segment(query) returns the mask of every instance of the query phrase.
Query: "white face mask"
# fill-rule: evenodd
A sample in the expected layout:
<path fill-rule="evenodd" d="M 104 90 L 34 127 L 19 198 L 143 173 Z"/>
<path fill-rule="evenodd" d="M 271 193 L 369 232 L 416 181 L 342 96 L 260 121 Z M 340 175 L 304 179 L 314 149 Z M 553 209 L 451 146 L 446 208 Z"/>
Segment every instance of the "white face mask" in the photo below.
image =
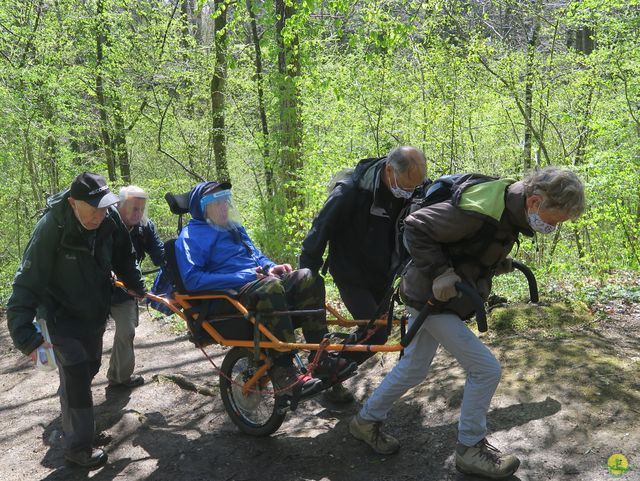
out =
<path fill-rule="evenodd" d="M 528 222 L 532 229 L 537 232 L 544 234 L 548 234 L 556 230 L 556 225 L 552 225 L 545 222 L 541 219 L 538 212 L 527 213 L 528 218 Z"/>
<path fill-rule="evenodd" d="M 413 196 L 413 192 L 409 192 L 403 189 L 398 187 L 396 174 L 394 169 L 393 171 L 395 187 L 390 185 L 390 191 L 395 198 L 409 199 Z"/>

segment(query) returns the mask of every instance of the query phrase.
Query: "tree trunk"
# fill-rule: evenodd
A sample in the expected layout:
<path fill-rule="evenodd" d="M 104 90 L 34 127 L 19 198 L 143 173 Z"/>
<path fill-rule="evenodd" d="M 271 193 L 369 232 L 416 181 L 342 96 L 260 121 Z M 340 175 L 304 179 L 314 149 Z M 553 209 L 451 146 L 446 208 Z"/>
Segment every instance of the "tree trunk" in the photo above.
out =
<path fill-rule="evenodd" d="M 576 29 L 570 29 L 567 33 L 567 46 L 585 54 L 588 55 L 592 53 L 595 47 L 594 34 L 594 30 L 588 26 L 584 26 Z"/>
<path fill-rule="evenodd" d="M 212 140 L 217 179 L 219 181 L 227 181 L 230 179 L 227 161 L 226 152 L 225 119 L 225 95 L 227 68 L 226 58 L 227 50 L 227 34 L 226 30 L 227 22 L 227 6 L 224 0 L 215 0 L 215 18 L 214 22 L 215 42 L 215 55 L 216 63 L 211 82 L 212 126 Z"/>
<path fill-rule="evenodd" d="M 104 9 L 103 0 L 97 0 L 96 9 L 98 22 L 96 36 L 96 92 L 100 122 L 100 131 L 107 164 L 109 180 L 116 181 L 116 163 L 111 138 L 109 131 L 109 124 L 107 110 L 107 104 L 104 89 L 104 81 L 102 72 L 103 60 L 103 48 L 106 42 L 106 26 L 104 22 Z"/>
<path fill-rule="evenodd" d="M 592 110 L 592 102 L 595 85 L 591 84 L 587 86 L 588 91 L 585 97 L 584 104 L 580 109 L 580 124 L 578 128 L 578 145 L 577 143 L 574 165 L 579 165 L 583 163 L 585 155 L 586 148 L 588 141 L 590 130 L 589 124 Z"/>
<path fill-rule="evenodd" d="M 298 93 L 297 79 L 300 75 L 299 42 L 298 37 L 295 33 L 290 40 L 285 41 L 283 31 L 287 22 L 295 13 L 297 2 L 288 2 L 284 0 L 275 0 L 276 16 L 276 43 L 278 47 L 278 58 L 279 86 L 278 96 L 280 121 L 279 130 L 279 149 L 278 153 L 281 160 L 280 173 L 288 208 L 301 210 L 304 205 L 304 199 L 298 190 L 296 184 L 303 166 L 301 153 L 302 135 L 302 129 Z"/>
<path fill-rule="evenodd" d="M 44 206 L 44 200 L 40 188 L 40 179 L 31 141 L 29 128 L 28 130 L 23 130 L 24 140 L 24 156 L 29 178 L 29 182 L 35 202 L 38 208 Z"/>
<path fill-rule="evenodd" d="M 274 197 L 275 191 L 273 183 L 273 169 L 271 165 L 269 142 L 269 130 L 264 102 L 264 92 L 263 88 L 264 78 L 262 62 L 262 54 L 260 44 L 260 39 L 258 33 L 256 18 L 252 5 L 252 0 L 246 0 L 246 6 L 249 14 L 251 34 L 255 53 L 255 79 L 258 101 L 258 108 L 261 125 L 262 137 L 262 150 L 265 180 L 268 200 Z"/>
<path fill-rule="evenodd" d="M 125 126 L 120 99 L 114 95 L 113 101 L 114 113 L 114 125 L 113 146 L 116 159 L 120 170 L 120 174 L 124 183 L 129 184 L 131 183 L 130 163 L 126 135 L 127 131 Z"/>
<path fill-rule="evenodd" d="M 193 0 L 182 0 L 180 5 L 181 13 L 181 39 L 180 37 L 181 46 L 185 49 L 189 48 L 188 38 L 191 36 L 191 28 L 195 26 L 192 20 L 194 6 L 193 4 Z"/>
<path fill-rule="evenodd" d="M 190 61 L 189 57 L 190 43 L 190 39 L 194 33 L 191 32 L 197 33 L 197 27 L 192 21 L 194 5 L 192 0 L 181 0 L 180 5 L 180 44 L 182 48 L 182 59 L 186 66 Z M 196 113 L 195 99 L 193 95 L 185 95 L 184 100 L 185 104 L 184 109 L 188 114 L 189 118 L 195 117 Z M 185 77 L 182 81 L 181 91 L 191 92 L 193 88 L 193 82 L 189 77 Z"/>
<path fill-rule="evenodd" d="M 536 16 L 533 15 L 531 27 L 527 33 L 528 42 L 527 45 L 527 57 L 525 77 L 524 112 L 525 120 L 524 142 L 523 151 L 523 166 L 525 171 L 529 170 L 532 165 L 532 114 L 533 94 L 534 66 L 535 56 L 538 38 L 539 23 Z"/>

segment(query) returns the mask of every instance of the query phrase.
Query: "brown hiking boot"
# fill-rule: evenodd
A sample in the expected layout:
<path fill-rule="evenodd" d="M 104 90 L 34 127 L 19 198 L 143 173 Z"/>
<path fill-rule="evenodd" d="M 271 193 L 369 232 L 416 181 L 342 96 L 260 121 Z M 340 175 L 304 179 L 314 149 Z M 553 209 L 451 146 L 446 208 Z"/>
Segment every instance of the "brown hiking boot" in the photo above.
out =
<path fill-rule="evenodd" d="M 395 438 L 381 431 L 382 422 L 367 421 L 356 415 L 351 420 L 349 424 L 349 431 L 356 439 L 366 442 L 377 454 L 392 454 L 398 451 L 400 447 L 399 441 Z"/>
<path fill-rule="evenodd" d="M 485 438 L 471 447 L 458 443 L 456 450 L 456 469 L 465 474 L 473 474 L 493 479 L 505 479 L 511 477 L 517 470 L 520 464 L 519 460 L 516 456 L 503 454 L 496 448 L 490 444 Z"/>

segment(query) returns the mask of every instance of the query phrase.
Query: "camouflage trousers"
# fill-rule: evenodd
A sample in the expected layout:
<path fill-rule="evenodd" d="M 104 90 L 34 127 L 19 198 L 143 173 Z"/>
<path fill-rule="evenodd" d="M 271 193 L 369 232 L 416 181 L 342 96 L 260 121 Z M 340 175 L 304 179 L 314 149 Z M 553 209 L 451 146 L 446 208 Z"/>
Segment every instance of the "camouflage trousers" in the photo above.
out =
<path fill-rule="evenodd" d="M 260 321 L 279 339 L 286 342 L 295 342 L 294 329 L 300 327 L 307 343 L 319 343 L 328 331 L 326 323 L 326 313 L 304 316 L 270 316 L 268 312 L 284 310 L 324 309 L 325 295 L 324 280 L 319 276 L 314 276 L 309 269 L 299 269 L 280 277 L 270 276 L 246 284 L 239 290 L 239 299 L 248 310 L 257 312 L 261 314 Z M 272 351 L 271 355 L 277 356 L 278 352 Z"/>

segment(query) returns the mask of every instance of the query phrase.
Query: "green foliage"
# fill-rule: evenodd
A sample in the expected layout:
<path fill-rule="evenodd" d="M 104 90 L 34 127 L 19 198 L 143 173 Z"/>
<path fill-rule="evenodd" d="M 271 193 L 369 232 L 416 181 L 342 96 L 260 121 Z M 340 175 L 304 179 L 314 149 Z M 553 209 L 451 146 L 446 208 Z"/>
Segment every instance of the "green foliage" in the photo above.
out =
<path fill-rule="evenodd" d="M 582 294 L 587 302 L 590 304 L 602 303 L 616 299 L 619 299 L 631 303 L 640 303 L 640 286 L 634 285 L 610 284 L 606 285 L 597 287 L 595 286 L 586 286 L 583 290 Z"/>
<path fill-rule="evenodd" d="M 288 170 L 281 166 L 280 111 L 283 80 L 278 71 L 275 1 L 253 2 L 262 57 L 262 97 L 269 134 L 262 134 L 255 57 L 245 2 L 225 2 L 228 35 L 225 128 L 228 166 L 236 198 L 247 227 L 266 253 L 276 260 L 294 262 L 311 221 L 326 198 L 328 182 L 336 172 L 366 157 L 383 155 L 398 144 L 411 144 L 425 150 L 429 177 L 468 170 L 520 178 L 524 173 L 525 129 L 531 133 L 531 166 L 557 164 L 573 167 L 583 179 L 588 193 L 588 210 L 580 220 L 566 224 L 553 236 L 523 241 L 517 254 L 544 279 L 597 276 L 616 268 L 640 269 L 640 149 L 640 49 L 637 39 L 639 1 L 588 0 L 568 3 L 506 1 L 502 2 L 306 0 L 285 2 L 297 8 L 283 30 L 284 43 L 298 54 L 302 73 L 295 80 L 302 133 L 300 167 Z M 164 238 L 175 234 L 176 221 L 162 200 L 166 191 L 185 192 L 201 179 L 217 178 L 212 149 L 211 78 L 215 65 L 213 25 L 214 2 L 138 2 L 103 0 L 104 16 L 97 16 L 97 1 L 45 0 L 41 2 L 5 2 L 0 8 L 0 164 L 4 175 L 0 199 L 6 207 L 0 214 L 2 248 L 0 255 L 1 296 L 5 296 L 36 219 L 34 215 L 49 195 L 63 188 L 83 169 L 108 173 L 103 133 L 123 134 L 130 163 L 131 180 L 151 193 L 149 209 Z M 595 48 L 588 54 L 566 42 L 579 29 L 591 29 Z M 104 80 L 106 125 L 98 114 L 97 76 Z M 497 287 L 524 297 L 522 283 L 504 278 Z M 104 32 L 103 62 L 98 66 L 96 48 L 97 32 Z M 115 190 L 126 182 L 117 168 L 109 181 Z M 300 203 L 286 197 L 291 190 L 300 194 Z M 195 5 L 184 15 L 183 5 Z"/>
<path fill-rule="evenodd" d="M 594 316 L 585 304 L 579 301 L 570 301 L 566 300 L 562 302 L 554 302 L 547 305 L 518 304 L 497 308 L 491 311 L 490 317 L 488 322 L 492 330 L 500 333 L 517 331 L 518 332 L 526 331 L 530 329 L 537 329 L 553 336 L 561 335 L 562 331 L 574 326 L 587 324 L 594 321 Z"/>

